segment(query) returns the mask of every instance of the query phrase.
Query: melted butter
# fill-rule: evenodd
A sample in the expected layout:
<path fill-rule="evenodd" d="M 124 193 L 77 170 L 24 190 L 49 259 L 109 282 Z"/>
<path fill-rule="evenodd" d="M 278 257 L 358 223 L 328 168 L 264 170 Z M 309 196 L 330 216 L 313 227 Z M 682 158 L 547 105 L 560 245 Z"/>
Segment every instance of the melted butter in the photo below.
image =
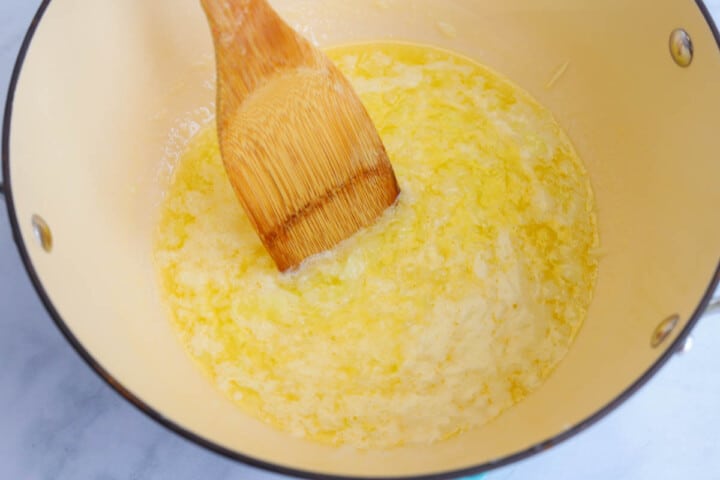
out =
<path fill-rule="evenodd" d="M 397 204 L 376 223 L 329 252 L 310 259 L 296 272 L 279 275 L 237 202 L 223 170 L 214 129 L 198 133 L 180 161 L 164 203 L 155 244 L 157 266 L 177 332 L 189 352 L 221 391 L 248 413 L 296 435 L 331 444 L 373 448 L 438 441 L 483 424 L 537 389 L 566 353 L 586 314 L 596 277 L 597 236 L 592 193 L 583 167 L 571 144 L 550 113 L 506 79 L 462 57 L 428 47 L 381 43 L 335 48 L 328 53 L 355 86 L 381 134 L 403 191 Z"/>

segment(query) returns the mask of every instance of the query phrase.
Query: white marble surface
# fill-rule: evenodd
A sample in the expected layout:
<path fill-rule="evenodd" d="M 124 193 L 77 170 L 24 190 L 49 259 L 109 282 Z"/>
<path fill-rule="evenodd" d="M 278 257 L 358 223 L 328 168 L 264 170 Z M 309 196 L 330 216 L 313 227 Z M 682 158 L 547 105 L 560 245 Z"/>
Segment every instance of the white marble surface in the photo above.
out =
<path fill-rule="evenodd" d="M 4 208 L 0 209 L 0 479 L 26 480 L 201 479 L 225 480 L 282 478 L 232 462 L 206 451 L 162 428 L 133 408 L 103 383 L 65 342 L 38 301 L 17 257 Z M 490 473 L 488 480 L 550 479 L 621 480 L 720 479 L 720 316 L 706 317 L 694 331 L 695 347 L 688 355 L 674 358 L 649 384 L 614 413 L 589 430 L 551 450 L 526 461 Z M 3 98 L 20 41 L 40 0 L 0 0 L 0 94 Z M 720 20 L 720 0 L 707 1 L 716 19 Z"/>

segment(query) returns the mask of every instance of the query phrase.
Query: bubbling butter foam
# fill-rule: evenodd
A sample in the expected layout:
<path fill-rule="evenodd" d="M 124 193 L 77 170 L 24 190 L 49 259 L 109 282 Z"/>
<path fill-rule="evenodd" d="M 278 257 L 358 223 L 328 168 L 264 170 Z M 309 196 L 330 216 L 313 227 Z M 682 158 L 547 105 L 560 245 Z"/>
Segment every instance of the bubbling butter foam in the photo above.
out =
<path fill-rule="evenodd" d="M 176 331 L 190 354 L 222 392 L 246 412 L 292 434 L 331 444 L 373 449 L 435 442 L 484 424 L 538 388 L 565 355 L 586 314 L 596 279 L 598 239 L 592 191 L 585 171 L 569 140 L 550 114 L 522 90 L 490 70 L 449 52 L 415 45 L 382 43 L 335 48 L 328 53 L 353 83 L 378 128 L 396 172 L 402 191 L 398 202 L 374 224 L 330 251 L 307 260 L 296 272 L 279 274 L 237 201 L 221 164 L 215 130 L 207 129 L 196 135 L 177 166 L 163 205 L 155 243 L 156 262 Z"/>

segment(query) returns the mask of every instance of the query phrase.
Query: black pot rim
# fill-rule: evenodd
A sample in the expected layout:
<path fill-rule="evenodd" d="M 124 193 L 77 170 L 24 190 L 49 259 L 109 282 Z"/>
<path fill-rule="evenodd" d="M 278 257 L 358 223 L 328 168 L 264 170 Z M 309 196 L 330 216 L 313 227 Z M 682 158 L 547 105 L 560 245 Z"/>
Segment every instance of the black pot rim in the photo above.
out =
<path fill-rule="evenodd" d="M 26 271 L 37 293 L 48 313 L 62 334 L 86 363 L 93 370 L 116 392 L 133 406 L 171 431 L 200 446 L 230 459 L 266 470 L 292 476 L 318 480 L 441 480 L 478 474 L 519 461 L 559 444 L 586 429 L 611 412 L 631 396 L 651 378 L 677 351 L 703 314 L 720 282 L 720 261 L 703 296 L 688 322 L 673 342 L 648 370 L 616 397 L 596 412 L 565 431 L 525 449 L 490 462 L 483 463 L 472 467 L 438 473 L 397 477 L 366 477 L 325 474 L 283 466 L 246 455 L 224 447 L 185 428 L 145 403 L 142 399 L 122 386 L 83 346 L 60 316 L 51 301 L 32 263 L 21 233 L 15 208 L 10 171 L 10 156 L 9 145 L 14 97 L 22 67 L 34 35 L 51 0 L 43 0 L 27 31 L 18 54 L 9 85 L 4 115 L 2 139 L 2 168 L 4 184 L 0 184 L 0 194 L 4 194 L 14 240 Z M 702 0 L 694 0 L 710 29 L 720 50 L 720 34 L 710 14 Z"/>

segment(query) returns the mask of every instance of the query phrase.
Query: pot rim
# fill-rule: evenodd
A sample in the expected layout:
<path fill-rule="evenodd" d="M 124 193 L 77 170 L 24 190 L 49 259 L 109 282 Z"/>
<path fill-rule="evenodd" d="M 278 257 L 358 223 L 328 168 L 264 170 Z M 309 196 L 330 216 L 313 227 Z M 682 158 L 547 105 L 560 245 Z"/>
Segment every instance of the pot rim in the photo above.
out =
<path fill-rule="evenodd" d="M 0 184 L 0 194 L 4 195 L 14 240 L 25 269 L 37 294 L 54 323 L 68 342 L 91 369 L 99 376 L 117 393 L 140 411 L 171 431 L 198 445 L 227 458 L 269 471 L 291 476 L 319 480 L 442 480 L 478 474 L 528 458 L 537 453 L 551 448 L 583 431 L 613 411 L 649 381 L 681 346 L 704 313 L 720 283 L 720 261 L 698 305 L 685 326 L 661 356 L 636 380 L 596 412 L 564 431 L 527 448 L 492 461 L 461 469 L 429 474 L 389 477 L 369 477 L 326 474 L 290 467 L 262 460 L 224 447 L 182 426 L 147 404 L 138 396 L 127 389 L 105 369 L 83 346 L 56 310 L 35 270 L 22 236 L 15 208 L 10 171 L 10 135 L 14 98 L 21 71 L 35 33 L 51 0 L 43 0 L 26 32 L 15 62 L 8 89 L 4 114 L 2 137 L 2 170 L 3 180 Z M 694 1 L 708 25 L 720 50 L 720 34 L 703 0 Z"/>

